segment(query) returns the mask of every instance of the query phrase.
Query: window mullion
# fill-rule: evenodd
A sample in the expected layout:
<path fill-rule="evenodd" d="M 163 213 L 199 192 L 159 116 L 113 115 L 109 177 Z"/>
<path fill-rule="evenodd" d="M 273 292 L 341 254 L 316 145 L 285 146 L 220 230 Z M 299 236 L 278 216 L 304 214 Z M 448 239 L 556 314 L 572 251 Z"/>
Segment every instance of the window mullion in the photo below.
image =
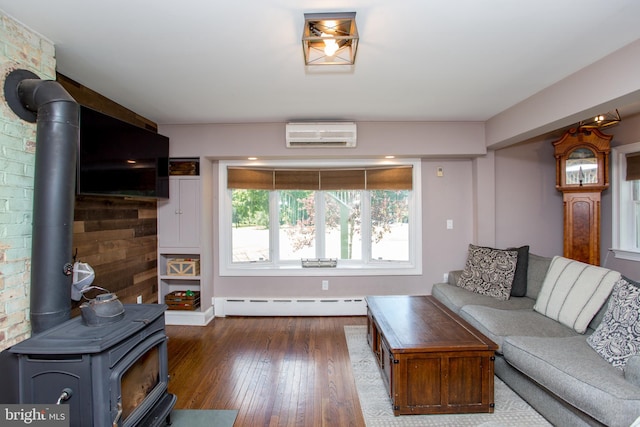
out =
<path fill-rule="evenodd" d="M 278 265 L 280 262 L 279 250 L 280 244 L 279 238 L 280 226 L 280 199 L 278 191 L 269 191 L 269 236 L 270 242 L 269 246 L 270 254 L 270 259 L 273 265 Z"/>
<path fill-rule="evenodd" d="M 325 247 L 326 243 L 325 234 L 326 230 L 325 223 L 326 214 L 325 205 L 325 191 L 317 191 L 314 193 L 315 213 L 316 211 L 315 220 L 315 228 L 316 250 L 316 256 L 319 258 L 324 258 L 326 253 Z"/>
<path fill-rule="evenodd" d="M 418 222 L 421 221 L 421 217 L 417 216 L 415 211 L 416 203 L 416 199 L 415 201 L 416 193 L 412 191 L 409 195 L 409 218 L 411 218 L 408 225 L 409 227 L 409 255 L 410 259 L 416 259 L 416 247 L 415 245 L 416 241 L 415 236 L 417 233 L 414 231 L 418 228 Z"/>
<path fill-rule="evenodd" d="M 632 224 L 633 236 L 632 241 L 633 247 L 636 251 L 640 250 L 640 180 L 632 181 L 630 186 L 632 195 L 631 196 L 631 218 L 630 223 Z"/>
<path fill-rule="evenodd" d="M 367 190 L 363 190 L 361 193 L 361 225 L 362 255 L 362 259 L 365 264 L 372 261 L 371 234 L 371 207 L 370 202 L 371 192 Z"/>

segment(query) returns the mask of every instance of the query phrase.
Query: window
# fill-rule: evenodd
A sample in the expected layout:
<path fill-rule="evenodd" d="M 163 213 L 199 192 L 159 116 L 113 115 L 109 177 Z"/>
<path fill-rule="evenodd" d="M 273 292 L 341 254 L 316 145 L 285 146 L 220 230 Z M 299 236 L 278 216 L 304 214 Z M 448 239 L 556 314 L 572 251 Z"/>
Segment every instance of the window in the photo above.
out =
<path fill-rule="evenodd" d="M 612 150 L 613 166 L 613 251 L 616 257 L 626 259 L 640 261 L 640 142 L 617 147 Z"/>
<path fill-rule="evenodd" d="M 368 161 L 333 161 L 297 162 L 266 162 L 259 165 L 242 162 L 220 162 L 220 275 L 360 275 L 383 274 L 421 274 L 420 161 L 410 161 L 379 164 Z M 325 259 L 338 260 L 335 268 L 302 268 L 302 259 Z"/>

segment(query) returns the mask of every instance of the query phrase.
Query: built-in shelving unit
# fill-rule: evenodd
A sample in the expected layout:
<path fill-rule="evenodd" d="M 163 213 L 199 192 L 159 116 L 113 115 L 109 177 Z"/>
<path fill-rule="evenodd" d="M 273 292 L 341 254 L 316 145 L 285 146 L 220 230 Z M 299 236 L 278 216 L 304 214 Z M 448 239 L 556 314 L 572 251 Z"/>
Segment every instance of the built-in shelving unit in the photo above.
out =
<path fill-rule="evenodd" d="M 170 199 L 158 202 L 158 302 L 164 302 L 167 294 L 177 291 L 192 291 L 200 293 L 200 306 L 192 310 L 183 310 L 170 309 L 165 312 L 165 322 L 170 325 L 206 325 L 214 318 L 213 303 L 212 271 L 208 248 L 208 239 L 203 232 L 201 199 L 203 199 L 203 186 L 199 175 L 180 175 L 169 177 Z M 198 269 L 177 269 L 168 270 L 168 263 L 177 261 L 187 265 L 197 263 Z M 195 170 L 199 173 L 199 165 Z"/>

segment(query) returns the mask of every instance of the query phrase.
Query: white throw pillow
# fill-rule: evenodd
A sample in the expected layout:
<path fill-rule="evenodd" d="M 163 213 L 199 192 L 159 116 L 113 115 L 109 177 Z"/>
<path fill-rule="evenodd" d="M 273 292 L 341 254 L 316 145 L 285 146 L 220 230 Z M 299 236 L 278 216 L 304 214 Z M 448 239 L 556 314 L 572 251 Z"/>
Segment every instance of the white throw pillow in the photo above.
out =
<path fill-rule="evenodd" d="M 606 301 L 616 281 L 620 279 L 620 273 L 611 270 L 562 257 L 556 256 L 552 261 L 534 306 L 534 310 L 567 326 L 579 333 L 585 333 L 591 320 Z"/>

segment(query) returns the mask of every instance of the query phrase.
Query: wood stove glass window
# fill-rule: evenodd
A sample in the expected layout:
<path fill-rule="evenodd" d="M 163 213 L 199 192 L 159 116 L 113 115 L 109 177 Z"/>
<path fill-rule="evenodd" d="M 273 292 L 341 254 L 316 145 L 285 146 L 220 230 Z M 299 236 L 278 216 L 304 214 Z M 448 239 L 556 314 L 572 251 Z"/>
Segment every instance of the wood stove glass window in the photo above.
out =
<path fill-rule="evenodd" d="M 122 419 L 126 420 L 129 415 L 136 409 L 159 383 L 160 373 L 160 361 L 159 346 L 155 346 L 140 357 L 122 376 L 121 385 Z"/>

